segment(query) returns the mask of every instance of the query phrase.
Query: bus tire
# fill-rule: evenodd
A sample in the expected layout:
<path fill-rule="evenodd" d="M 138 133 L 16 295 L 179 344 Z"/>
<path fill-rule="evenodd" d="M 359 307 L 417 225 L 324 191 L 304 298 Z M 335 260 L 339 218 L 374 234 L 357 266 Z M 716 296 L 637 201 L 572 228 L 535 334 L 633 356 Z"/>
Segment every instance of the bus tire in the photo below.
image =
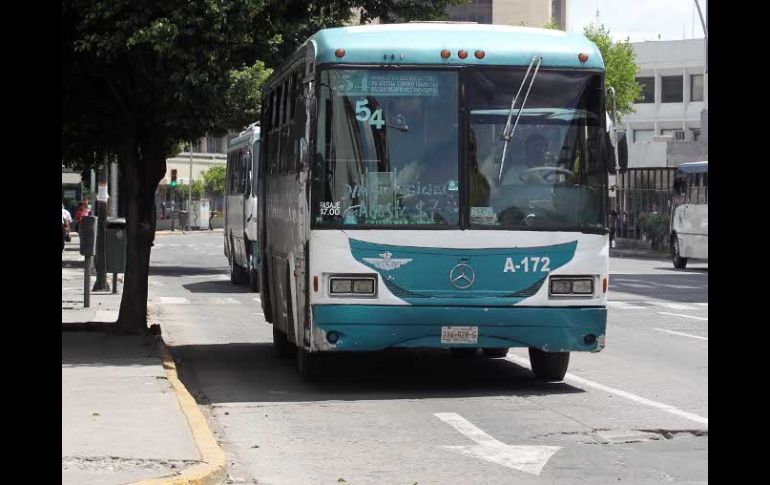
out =
<path fill-rule="evenodd" d="M 278 357 L 282 358 L 286 358 L 290 357 L 295 349 L 293 345 L 289 342 L 286 334 L 282 331 L 274 324 L 272 329 L 273 335 L 273 345 Z"/>
<path fill-rule="evenodd" d="M 506 357 L 509 350 L 506 346 L 502 348 L 483 348 L 483 353 L 485 357 L 490 358 L 502 358 Z"/>
<path fill-rule="evenodd" d="M 550 381 L 562 381 L 565 375 L 569 364 L 570 352 L 546 352 L 539 349 L 530 347 L 529 350 L 530 363 L 533 372 L 537 378 Z"/>
<path fill-rule="evenodd" d="M 249 248 L 248 267 L 248 281 L 250 290 L 257 293 L 259 292 L 260 282 L 260 276 L 257 268 L 254 263 L 254 258 L 252 254 L 251 248 Z"/>
<path fill-rule="evenodd" d="M 306 349 L 298 346 L 297 351 L 297 361 L 299 374 L 305 382 L 314 382 L 319 380 L 323 372 L 323 356 L 318 352 L 310 352 Z"/>
<path fill-rule="evenodd" d="M 232 251 L 233 245 L 232 239 L 230 239 L 230 254 L 229 258 L 230 274 L 230 279 L 233 284 L 245 284 L 248 280 L 248 276 L 246 270 L 239 265 L 235 261 L 235 255 L 233 249 Z"/>
<path fill-rule="evenodd" d="M 674 267 L 677 269 L 685 269 L 687 264 L 687 258 L 680 257 L 678 235 L 674 234 L 671 239 L 671 253 Z"/>
<path fill-rule="evenodd" d="M 460 359 L 470 359 L 476 356 L 477 348 L 451 348 L 450 350 L 453 357 Z"/>

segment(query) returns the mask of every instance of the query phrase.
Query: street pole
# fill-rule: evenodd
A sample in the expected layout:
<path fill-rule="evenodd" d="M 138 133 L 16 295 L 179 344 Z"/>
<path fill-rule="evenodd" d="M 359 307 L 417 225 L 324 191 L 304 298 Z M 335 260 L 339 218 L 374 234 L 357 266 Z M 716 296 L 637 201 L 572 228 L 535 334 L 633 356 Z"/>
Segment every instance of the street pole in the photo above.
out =
<path fill-rule="evenodd" d="M 110 180 L 110 189 L 111 194 L 110 203 L 110 217 L 118 217 L 118 165 L 117 160 L 111 163 Z"/>
<path fill-rule="evenodd" d="M 96 280 L 93 287 L 93 291 L 109 291 L 110 289 L 107 281 L 106 264 L 106 229 L 108 192 L 107 175 L 107 157 L 105 156 L 104 164 L 98 170 L 97 214 L 98 219 L 96 239 L 97 248 L 96 249 Z"/>
<path fill-rule="evenodd" d="M 695 4 L 697 8 L 701 23 L 703 28 L 704 34 L 705 48 L 706 54 L 705 58 L 704 63 L 705 72 L 708 73 L 708 44 L 707 21 L 704 19 L 702 11 L 700 6 L 698 0 L 694 0 Z"/>
<path fill-rule="evenodd" d="M 190 158 L 189 169 L 189 183 L 188 200 L 186 228 L 187 232 L 191 230 L 191 226 L 190 221 L 192 213 L 191 209 L 192 195 L 192 184 L 193 180 L 192 178 L 193 162 L 192 147 L 193 145 L 191 140 L 189 154 Z"/>

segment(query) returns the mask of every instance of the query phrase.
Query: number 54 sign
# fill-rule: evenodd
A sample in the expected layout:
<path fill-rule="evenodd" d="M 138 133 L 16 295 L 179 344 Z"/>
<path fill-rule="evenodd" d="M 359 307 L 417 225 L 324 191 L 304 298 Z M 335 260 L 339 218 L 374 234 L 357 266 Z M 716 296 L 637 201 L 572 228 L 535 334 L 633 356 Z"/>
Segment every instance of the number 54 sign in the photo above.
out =
<path fill-rule="evenodd" d="M 356 100 L 356 119 L 360 121 L 366 122 L 378 129 L 381 129 L 385 124 L 382 113 L 382 108 L 377 108 L 373 113 L 368 106 L 368 100 L 366 99 Z"/>

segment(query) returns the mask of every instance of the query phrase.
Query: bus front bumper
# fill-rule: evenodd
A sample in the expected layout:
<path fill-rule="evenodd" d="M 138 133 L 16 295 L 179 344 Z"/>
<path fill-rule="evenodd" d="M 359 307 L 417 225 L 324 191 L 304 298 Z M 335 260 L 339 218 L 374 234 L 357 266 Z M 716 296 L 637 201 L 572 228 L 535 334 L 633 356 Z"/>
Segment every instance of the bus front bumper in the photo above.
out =
<path fill-rule="evenodd" d="M 430 348 L 465 348 L 533 347 L 549 351 L 578 351 L 599 352 L 604 346 L 607 312 L 605 307 L 476 307 L 430 306 L 354 305 L 312 305 L 314 349 L 334 351 L 375 351 L 393 347 Z M 442 327 L 448 326 L 478 327 L 478 341 L 474 343 L 441 343 Z"/>

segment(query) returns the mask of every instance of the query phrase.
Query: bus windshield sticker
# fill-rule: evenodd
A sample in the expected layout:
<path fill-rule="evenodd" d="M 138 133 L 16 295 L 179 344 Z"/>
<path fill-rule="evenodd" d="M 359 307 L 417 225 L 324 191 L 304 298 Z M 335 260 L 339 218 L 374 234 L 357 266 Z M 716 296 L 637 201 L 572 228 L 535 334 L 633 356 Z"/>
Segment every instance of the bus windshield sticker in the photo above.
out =
<path fill-rule="evenodd" d="M 337 95 L 353 96 L 439 96 L 439 79 L 437 73 L 400 72 L 366 70 L 362 71 L 348 71 L 341 73 L 334 90 Z"/>
<path fill-rule="evenodd" d="M 497 216 L 494 211 L 493 207 L 471 207 L 471 212 L 470 217 L 472 223 L 485 224 L 497 224 Z"/>

